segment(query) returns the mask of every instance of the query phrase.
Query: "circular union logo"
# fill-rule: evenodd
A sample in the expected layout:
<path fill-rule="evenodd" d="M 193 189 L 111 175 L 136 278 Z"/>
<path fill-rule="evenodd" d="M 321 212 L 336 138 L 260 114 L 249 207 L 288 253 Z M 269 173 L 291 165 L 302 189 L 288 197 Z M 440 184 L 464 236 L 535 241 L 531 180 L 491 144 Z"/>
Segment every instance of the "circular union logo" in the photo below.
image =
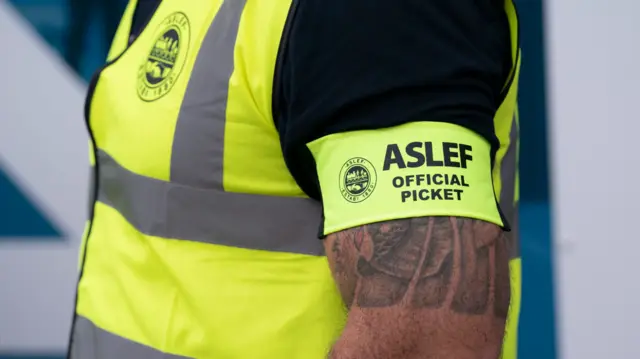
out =
<path fill-rule="evenodd" d="M 354 203 L 361 202 L 368 198 L 373 192 L 376 186 L 376 171 L 372 164 L 364 158 L 357 157 L 349 160 L 342 166 L 340 173 L 340 179 L 339 186 L 342 196 L 348 201 Z"/>
<path fill-rule="evenodd" d="M 190 40 L 190 28 L 188 19 L 185 14 L 178 12 L 170 15 L 162 21 L 156 32 L 155 40 L 150 52 L 145 61 L 140 67 L 138 73 L 138 78 L 137 91 L 140 98 L 145 101 L 155 101 L 168 93 L 176 82 L 184 65 Z"/>

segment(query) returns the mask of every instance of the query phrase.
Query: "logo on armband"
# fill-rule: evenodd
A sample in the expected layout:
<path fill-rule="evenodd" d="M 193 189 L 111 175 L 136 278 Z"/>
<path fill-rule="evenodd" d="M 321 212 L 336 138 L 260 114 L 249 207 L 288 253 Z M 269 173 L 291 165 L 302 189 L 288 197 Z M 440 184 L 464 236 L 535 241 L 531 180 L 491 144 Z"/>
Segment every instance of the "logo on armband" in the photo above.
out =
<path fill-rule="evenodd" d="M 342 167 L 340 173 L 339 186 L 342 196 L 348 201 L 354 203 L 362 202 L 370 196 L 376 188 L 377 182 L 377 176 L 374 166 L 367 160 L 360 157 L 349 159 Z"/>

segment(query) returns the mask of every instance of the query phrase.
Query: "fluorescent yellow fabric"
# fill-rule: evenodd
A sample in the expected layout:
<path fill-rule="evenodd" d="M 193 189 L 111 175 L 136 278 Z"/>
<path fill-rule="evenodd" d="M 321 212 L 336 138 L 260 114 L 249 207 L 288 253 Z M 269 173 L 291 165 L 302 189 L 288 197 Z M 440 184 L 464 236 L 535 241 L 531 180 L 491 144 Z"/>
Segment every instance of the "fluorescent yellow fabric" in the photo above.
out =
<path fill-rule="evenodd" d="M 120 337 L 167 353 L 198 358 L 231 359 L 323 359 L 344 325 L 346 312 L 324 257 L 300 254 L 245 249 L 144 234 L 108 203 L 97 201 L 84 248 L 86 255 L 78 288 L 77 312 L 101 328 Z M 198 102 L 183 106 L 196 64 L 212 62 L 201 54 L 207 33 L 224 3 L 220 0 L 201 2 L 164 0 L 146 27 L 130 47 L 126 47 L 134 0 L 129 5 L 109 56 L 112 61 L 99 75 L 93 89 L 89 112 L 96 151 L 105 152 L 130 173 L 163 183 L 174 183 L 176 132 L 180 116 L 188 116 Z M 233 73 L 224 85 L 227 92 L 224 121 L 222 188 L 227 192 L 287 197 L 305 197 L 286 167 L 271 112 L 274 69 L 282 31 L 291 4 L 290 0 L 246 1 L 233 47 Z M 467 131 L 441 124 L 443 140 L 448 130 L 463 133 L 473 147 L 473 166 L 488 159 L 480 149 L 487 145 Z M 145 76 L 157 72 L 150 55 L 159 49 L 171 55 L 171 66 L 156 74 L 163 79 L 156 83 Z M 489 196 L 490 173 L 484 175 L 475 171 L 466 181 L 474 180 L 482 190 L 472 197 Z M 487 214 L 488 220 L 499 221 L 497 214 L 479 207 L 473 211 Z M 172 28 L 179 37 L 178 45 L 166 39 Z M 202 116 L 211 122 L 222 119 Z M 270 213 L 265 213 L 265 227 Z"/>
<path fill-rule="evenodd" d="M 521 258 L 517 258 L 510 261 L 511 291 L 511 301 L 508 316 L 503 347 L 502 359 L 513 359 L 517 358 L 518 328 L 521 305 L 522 266 L 522 262 Z"/>
<path fill-rule="evenodd" d="M 168 353 L 197 358 L 262 358 L 323 359 L 344 323 L 345 311 L 324 257 L 251 250 L 185 241 L 179 241 L 143 235 L 130 226 L 116 210 L 99 202 L 96 206 L 96 211 L 83 278 L 79 287 L 77 312 L 109 332 Z"/>
<path fill-rule="evenodd" d="M 109 204 L 98 201 L 85 248 L 87 254 L 78 288 L 77 312 L 100 328 L 120 337 L 167 353 L 197 358 L 324 359 L 344 324 L 346 312 L 332 277 L 325 257 L 291 253 L 262 251 L 152 236 L 140 232 Z M 171 183 L 174 150 L 178 122 L 196 61 L 211 61 L 208 57 L 199 57 L 207 32 L 221 8 L 222 1 L 196 2 L 164 0 L 136 41 L 101 72 L 94 87 L 90 109 L 90 123 L 97 150 L 106 153 L 129 172 L 157 181 Z M 224 168 L 222 181 L 225 191 L 291 197 L 305 197 L 288 171 L 282 157 L 279 139 L 271 114 L 271 93 L 276 56 L 290 1 L 280 0 L 272 2 L 248 1 L 244 6 L 233 53 L 229 55 L 233 62 L 233 74 L 226 85 L 226 118 L 202 117 L 209 121 L 224 121 Z M 166 35 L 172 28 L 179 36 L 171 68 L 159 74 L 163 79 L 157 86 L 147 77 L 150 53 L 172 46 Z M 247 226 L 270 225 L 266 212 L 264 224 L 242 223 Z M 115 41 L 113 53 L 117 53 L 122 41 Z"/>
<path fill-rule="evenodd" d="M 417 122 L 386 129 L 353 132 L 330 135 L 308 144 L 316 160 L 323 199 L 325 221 L 324 230 L 325 234 L 360 225 L 394 219 L 425 216 L 456 216 L 474 218 L 502 225 L 493 189 L 491 173 L 491 149 L 487 140 L 470 130 L 453 124 L 434 122 Z"/>
<path fill-rule="evenodd" d="M 107 59 L 107 63 L 113 60 L 123 52 L 127 47 L 129 40 L 129 35 L 131 28 L 133 16 L 136 6 L 138 0 L 129 0 L 121 21 L 117 29 L 108 54 Z"/>

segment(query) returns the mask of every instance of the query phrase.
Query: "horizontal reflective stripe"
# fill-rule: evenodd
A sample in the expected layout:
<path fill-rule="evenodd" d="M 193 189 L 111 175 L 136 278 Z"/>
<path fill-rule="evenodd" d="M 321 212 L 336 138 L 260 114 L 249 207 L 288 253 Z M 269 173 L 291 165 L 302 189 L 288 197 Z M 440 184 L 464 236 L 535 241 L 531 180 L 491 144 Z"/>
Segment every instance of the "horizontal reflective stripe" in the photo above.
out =
<path fill-rule="evenodd" d="M 207 189 L 191 187 L 138 175 L 124 168 L 103 151 L 99 150 L 97 154 L 99 176 L 98 185 L 98 201 L 114 208 L 135 228 L 144 234 L 171 239 L 180 239 L 245 248 L 316 255 L 324 255 L 323 246 L 317 235 L 321 217 L 321 209 L 318 203 L 308 198 L 282 197 L 225 192 L 217 189 Z"/>
<path fill-rule="evenodd" d="M 182 356 L 164 353 L 158 350 L 111 333 L 98 327 L 88 319 L 76 314 L 73 330 L 71 344 L 68 357 L 71 359 L 164 359 L 177 359 L 188 358 Z"/>
<path fill-rule="evenodd" d="M 501 187 L 500 202 L 503 212 L 510 224 L 516 211 L 515 200 L 515 187 L 517 172 L 517 149 L 519 133 L 518 128 L 518 124 L 516 118 L 516 114 L 514 114 L 511 125 L 511 128 L 509 138 L 509 145 L 502 159 L 500 176 L 502 185 Z"/>
<path fill-rule="evenodd" d="M 518 203 L 516 203 L 515 206 L 516 207 L 513 219 L 510 224 L 511 224 L 511 233 L 507 234 L 510 235 L 513 240 L 512 245 L 513 245 L 511 253 L 511 259 L 517 258 L 521 257 L 521 245 L 520 241 L 519 218 L 519 214 Z"/>

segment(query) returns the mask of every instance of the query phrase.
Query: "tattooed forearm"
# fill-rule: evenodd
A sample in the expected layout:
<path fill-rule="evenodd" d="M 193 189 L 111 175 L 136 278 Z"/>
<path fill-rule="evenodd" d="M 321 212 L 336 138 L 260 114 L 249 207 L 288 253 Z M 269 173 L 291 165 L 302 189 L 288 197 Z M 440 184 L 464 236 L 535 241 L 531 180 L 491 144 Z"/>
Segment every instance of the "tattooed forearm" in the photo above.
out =
<path fill-rule="evenodd" d="M 506 317 L 510 295 L 508 266 L 509 244 L 503 232 L 494 225 L 480 221 L 462 218 L 431 217 L 399 220 L 368 225 L 344 231 L 328 238 L 331 248 L 329 255 L 335 276 L 346 303 L 350 306 L 354 303 L 360 307 L 384 307 L 396 305 L 403 305 L 419 308 L 439 308 L 446 306 L 454 312 L 479 315 L 490 313 L 499 317 Z"/>
<path fill-rule="evenodd" d="M 495 359 L 499 356 L 510 299 L 509 270 L 508 264 L 510 249 L 508 238 L 498 226 L 478 220 L 444 217 L 430 217 L 399 220 L 368 225 L 336 233 L 325 240 L 326 252 L 335 278 L 345 302 L 350 309 L 347 324 L 343 333 L 332 349 L 329 359 L 387 359 L 391 358 L 418 359 L 448 358 L 453 359 Z"/>

